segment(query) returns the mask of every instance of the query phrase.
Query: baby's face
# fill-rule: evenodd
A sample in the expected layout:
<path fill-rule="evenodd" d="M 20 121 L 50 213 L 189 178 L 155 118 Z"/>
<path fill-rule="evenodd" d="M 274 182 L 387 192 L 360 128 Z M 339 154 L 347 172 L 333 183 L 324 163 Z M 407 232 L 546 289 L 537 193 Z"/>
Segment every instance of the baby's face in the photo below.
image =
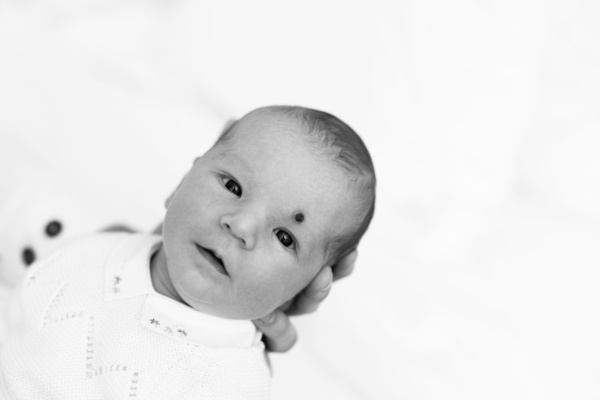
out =
<path fill-rule="evenodd" d="M 347 178 L 339 167 L 315 154 L 306 143 L 301 125 L 289 116 L 250 114 L 233 127 L 231 142 L 217 145 L 197 160 L 168 205 L 163 231 L 163 242 L 169 276 L 177 293 L 187 304 L 203 312 L 227 318 L 246 319 L 260 318 L 275 309 L 304 288 L 327 262 L 327 249 L 333 240 L 354 228 L 350 213 Z"/>

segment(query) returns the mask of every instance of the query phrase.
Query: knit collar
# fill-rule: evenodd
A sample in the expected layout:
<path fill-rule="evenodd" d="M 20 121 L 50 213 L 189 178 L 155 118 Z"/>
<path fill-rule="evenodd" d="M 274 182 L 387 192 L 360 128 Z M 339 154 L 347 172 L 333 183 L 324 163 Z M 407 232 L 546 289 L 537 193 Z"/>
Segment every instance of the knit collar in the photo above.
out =
<path fill-rule="evenodd" d="M 205 314 L 156 292 L 153 287 L 150 272 L 150 258 L 161 245 L 161 237 L 156 235 L 134 234 L 126 237 L 108 260 L 105 278 L 105 301 L 110 301 L 140 296 L 145 296 L 144 304 L 140 318 L 141 324 L 157 333 L 174 339 L 188 342 L 194 344 L 215 347 L 251 347 L 260 343 L 261 334 L 250 320 L 240 320 L 226 319 Z"/>

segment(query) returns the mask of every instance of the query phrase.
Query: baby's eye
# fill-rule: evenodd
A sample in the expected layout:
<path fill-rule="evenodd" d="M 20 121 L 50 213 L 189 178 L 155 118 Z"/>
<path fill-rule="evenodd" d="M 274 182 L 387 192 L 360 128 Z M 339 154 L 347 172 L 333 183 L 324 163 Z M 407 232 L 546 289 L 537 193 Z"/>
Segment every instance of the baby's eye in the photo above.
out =
<path fill-rule="evenodd" d="M 292 246 L 294 244 L 294 240 L 290 234 L 283 230 L 279 230 L 275 233 L 278 239 L 283 245 L 283 246 L 288 247 Z"/>
<path fill-rule="evenodd" d="M 242 193 L 242 190 L 239 184 L 233 180 L 228 178 L 224 178 L 224 184 L 227 189 L 238 197 L 241 197 Z"/>

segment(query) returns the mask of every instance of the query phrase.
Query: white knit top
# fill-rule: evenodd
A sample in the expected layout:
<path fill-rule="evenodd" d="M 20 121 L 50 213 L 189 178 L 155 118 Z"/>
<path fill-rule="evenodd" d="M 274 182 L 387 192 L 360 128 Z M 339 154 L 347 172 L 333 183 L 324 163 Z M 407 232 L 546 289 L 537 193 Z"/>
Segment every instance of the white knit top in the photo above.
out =
<path fill-rule="evenodd" d="M 6 319 L 7 336 L 0 349 L 0 392 L 8 399 L 119 399 L 131 398 L 148 399 L 264 399 L 270 397 L 270 374 L 260 336 L 251 321 L 228 320 L 204 314 L 155 292 L 150 279 L 149 258 L 160 242 L 160 236 L 114 233 L 89 236 L 62 249 L 47 259 L 33 265 L 26 278 L 13 294 Z"/>

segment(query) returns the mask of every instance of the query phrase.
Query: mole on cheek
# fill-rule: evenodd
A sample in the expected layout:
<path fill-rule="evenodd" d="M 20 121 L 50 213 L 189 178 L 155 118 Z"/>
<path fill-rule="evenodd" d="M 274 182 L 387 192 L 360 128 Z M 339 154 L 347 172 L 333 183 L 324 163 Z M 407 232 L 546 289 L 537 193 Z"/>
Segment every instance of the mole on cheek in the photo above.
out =
<path fill-rule="evenodd" d="M 304 216 L 303 213 L 296 213 L 294 217 L 297 222 L 302 222 L 304 220 Z"/>

